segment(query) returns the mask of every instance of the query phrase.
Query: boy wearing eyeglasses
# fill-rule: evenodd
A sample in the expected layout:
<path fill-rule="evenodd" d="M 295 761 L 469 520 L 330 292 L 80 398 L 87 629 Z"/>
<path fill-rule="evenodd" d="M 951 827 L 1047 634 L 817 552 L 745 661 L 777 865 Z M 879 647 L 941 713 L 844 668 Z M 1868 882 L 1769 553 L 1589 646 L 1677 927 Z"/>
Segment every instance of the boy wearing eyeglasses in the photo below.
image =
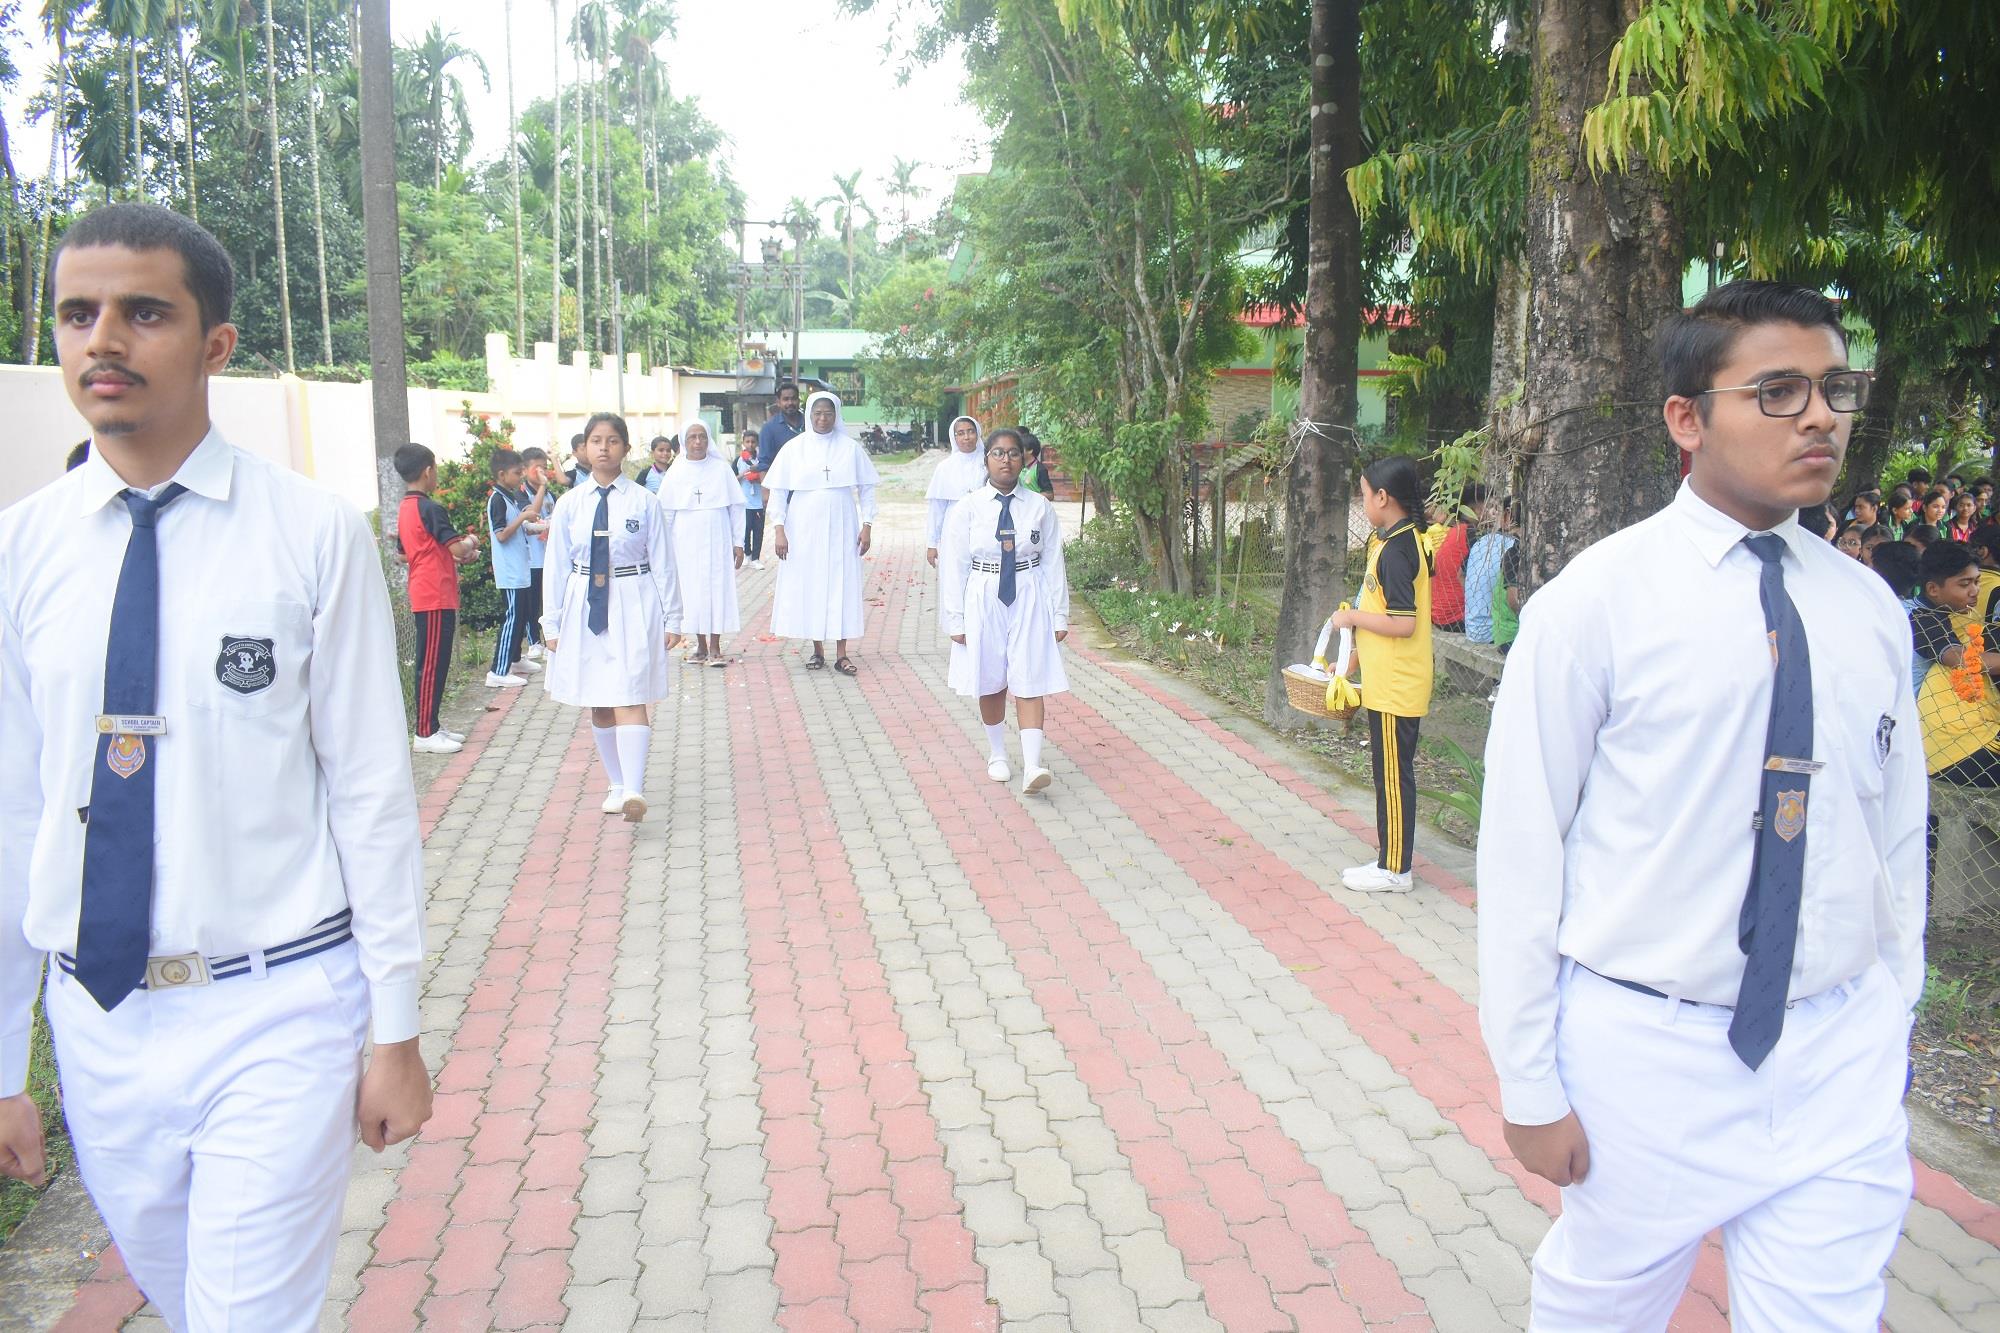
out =
<path fill-rule="evenodd" d="M 1904 1107 L 1910 1022 L 1924 977 L 1926 773 L 1913 692 L 1911 626 L 1885 582 L 1799 526 L 1798 510 L 1827 502 L 1870 380 L 1850 367 L 1838 314 L 1821 294 L 1786 284 L 1738 281 L 1670 320 L 1660 340 L 1668 433 L 1693 465 L 1667 509 L 1588 548 L 1525 605 L 1490 729 L 1478 869 L 1481 1028 L 1499 1076 L 1506 1142 L 1525 1168 L 1563 1188 L 1562 1214 L 1534 1256 L 1533 1325 L 1537 1330 L 1664 1330 L 1707 1235 L 1721 1228 L 1736 1330 L 1874 1330 L 1884 1307 L 1883 1268 L 1898 1238 L 1912 1188 Z"/>

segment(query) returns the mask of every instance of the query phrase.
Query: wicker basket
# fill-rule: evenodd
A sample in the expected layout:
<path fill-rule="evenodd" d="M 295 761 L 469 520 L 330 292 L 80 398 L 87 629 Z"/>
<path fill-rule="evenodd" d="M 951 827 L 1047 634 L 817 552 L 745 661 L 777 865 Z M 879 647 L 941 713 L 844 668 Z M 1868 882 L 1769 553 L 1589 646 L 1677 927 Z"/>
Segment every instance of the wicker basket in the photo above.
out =
<path fill-rule="evenodd" d="M 1328 709 L 1326 701 L 1328 686 L 1334 677 L 1328 669 L 1327 650 L 1333 624 L 1330 617 L 1319 634 L 1312 664 L 1295 664 L 1282 670 L 1289 705 L 1295 710 L 1318 719 L 1345 721 L 1358 711 L 1358 705 L 1341 709 Z M 1342 628 L 1335 660 L 1344 665 L 1350 656 L 1352 647 L 1352 630 Z"/>

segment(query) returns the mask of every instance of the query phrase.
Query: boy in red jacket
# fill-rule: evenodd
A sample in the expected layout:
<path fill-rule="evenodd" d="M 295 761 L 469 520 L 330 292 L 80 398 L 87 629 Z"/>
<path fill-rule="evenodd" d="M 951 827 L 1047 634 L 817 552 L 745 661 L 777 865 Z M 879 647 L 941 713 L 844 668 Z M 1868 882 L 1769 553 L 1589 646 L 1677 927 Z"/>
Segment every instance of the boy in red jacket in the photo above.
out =
<path fill-rule="evenodd" d="M 478 546 L 475 535 L 455 533 L 447 511 L 430 496 L 439 482 L 433 451 L 418 444 L 406 444 L 397 450 L 393 463 L 408 487 L 399 511 L 398 533 L 401 550 L 409 568 L 409 598 L 416 625 L 415 691 L 417 702 L 416 733 L 411 746 L 418 753 L 450 754 L 461 750 L 464 736 L 439 729 L 438 712 L 448 674 L 459 606 L 459 580 L 457 566 L 472 558 Z"/>

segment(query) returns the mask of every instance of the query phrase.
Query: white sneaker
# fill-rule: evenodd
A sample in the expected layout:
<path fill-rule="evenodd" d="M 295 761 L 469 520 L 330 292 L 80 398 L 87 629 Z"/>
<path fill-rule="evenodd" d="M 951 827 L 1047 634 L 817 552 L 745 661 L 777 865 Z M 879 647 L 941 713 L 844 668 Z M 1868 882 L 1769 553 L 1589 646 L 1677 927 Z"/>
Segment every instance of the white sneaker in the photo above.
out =
<path fill-rule="evenodd" d="M 528 643 L 523 650 L 523 660 L 538 662 L 544 658 L 544 651 L 542 645 L 535 643 Z"/>
<path fill-rule="evenodd" d="M 1026 794 L 1039 792 L 1045 789 L 1051 784 L 1053 776 L 1051 771 L 1044 768 L 1033 768 L 1026 772 L 1023 779 L 1022 792 Z"/>
<path fill-rule="evenodd" d="M 997 756 L 990 759 L 987 768 L 987 773 L 990 779 L 997 782 L 1007 782 L 1011 777 L 1011 770 L 1006 758 Z"/>
<path fill-rule="evenodd" d="M 459 752 L 463 747 L 462 740 L 454 737 L 450 733 L 440 730 L 427 736 L 415 736 L 412 740 L 412 749 L 414 753 L 431 754 L 451 754 Z"/>
<path fill-rule="evenodd" d="M 1410 872 L 1391 872 L 1377 864 L 1351 868 L 1343 874 L 1342 883 L 1350 890 L 1368 893 L 1389 893 L 1410 891 L 1413 887 L 1413 878 Z"/>
<path fill-rule="evenodd" d="M 465 733 L 440 727 L 435 734 L 447 737 L 451 740 L 462 745 L 466 739 Z"/>
<path fill-rule="evenodd" d="M 619 787 L 610 788 L 606 797 L 600 808 L 603 813 L 610 814 L 618 814 L 623 812 L 625 803 L 625 794 Z"/>
<path fill-rule="evenodd" d="M 642 794 L 634 792 L 623 793 L 622 812 L 626 822 L 636 823 L 643 820 L 647 812 L 647 802 Z"/>
<path fill-rule="evenodd" d="M 514 663 L 510 669 L 511 673 L 523 676 L 530 676 L 539 674 L 544 670 L 543 666 L 533 661 L 525 658 Z"/>
<path fill-rule="evenodd" d="M 503 675 L 489 671 L 486 676 L 485 683 L 488 687 L 500 688 L 505 687 L 521 687 L 527 683 L 525 677 L 511 674 Z"/>

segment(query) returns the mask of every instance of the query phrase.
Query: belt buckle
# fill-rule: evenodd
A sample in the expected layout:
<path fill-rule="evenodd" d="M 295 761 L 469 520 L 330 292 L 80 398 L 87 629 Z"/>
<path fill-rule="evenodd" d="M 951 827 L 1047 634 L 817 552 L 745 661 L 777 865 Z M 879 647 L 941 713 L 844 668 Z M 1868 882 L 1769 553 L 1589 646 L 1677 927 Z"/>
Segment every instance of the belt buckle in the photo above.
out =
<path fill-rule="evenodd" d="M 147 962 L 146 986 L 151 990 L 168 989 L 189 986 L 208 985 L 212 980 L 206 960 L 199 952 L 179 955 L 149 958 Z"/>

